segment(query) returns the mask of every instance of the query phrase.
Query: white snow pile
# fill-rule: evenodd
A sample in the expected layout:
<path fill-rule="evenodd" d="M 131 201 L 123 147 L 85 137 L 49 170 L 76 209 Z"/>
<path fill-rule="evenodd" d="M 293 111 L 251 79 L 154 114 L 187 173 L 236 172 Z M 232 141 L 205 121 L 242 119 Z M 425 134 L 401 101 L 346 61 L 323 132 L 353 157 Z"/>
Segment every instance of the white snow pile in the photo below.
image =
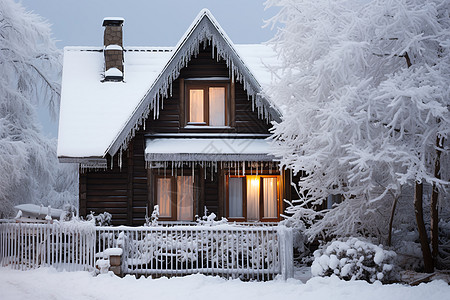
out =
<path fill-rule="evenodd" d="M 418 300 L 436 300 L 447 299 L 450 292 L 450 286 L 442 280 L 436 280 L 429 283 L 411 287 L 406 285 L 398 284 L 383 285 L 379 284 L 370 284 L 364 281 L 347 281 L 341 280 L 336 277 L 315 277 L 309 280 L 304 284 L 298 280 L 292 279 L 286 281 L 280 280 L 274 280 L 266 282 L 245 282 L 237 279 L 227 280 L 222 278 L 197 274 L 183 277 L 174 277 L 169 279 L 165 277 L 154 279 L 142 277 L 126 276 L 122 278 L 109 274 L 93 276 L 88 272 L 58 272 L 53 269 L 41 268 L 29 271 L 12 270 L 7 268 L 0 268 L 0 299 L 10 300 L 33 299 L 91 300 L 140 299 L 145 295 L 150 299 L 180 300 L 197 300 L 205 296 L 218 300 L 241 299 L 250 300 L 255 299 L 259 300 L 288 299 L 323 299 L 344 300 L 395 300 L 399 299 Z"/>
<path fill-rule="evenodd" d="M 311 269 L 312 276 L 328 276 L 335 275 L 344 280 L 364 280 L 372 283 L 378 280 L 384 283 L 391 282 L 396 278 L 396 273 L 394 267 L 394 261 L 396 254 L 394 251 L 384 250 L 381 245 L 377 246 L 369 242 L 363 241 L 353 237 L 345 241 L 334 241 L 327 245 L 323 249 L 319 249 L 314 252 L 314 260 Z"/>

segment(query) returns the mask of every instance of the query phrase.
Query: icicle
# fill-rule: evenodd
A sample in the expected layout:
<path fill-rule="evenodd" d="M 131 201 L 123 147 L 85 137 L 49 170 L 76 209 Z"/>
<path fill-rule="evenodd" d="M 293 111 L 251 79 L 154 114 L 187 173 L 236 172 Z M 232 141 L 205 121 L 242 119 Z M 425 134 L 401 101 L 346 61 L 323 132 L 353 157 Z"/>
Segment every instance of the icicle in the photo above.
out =
<path fill-rule="evenodd" d="M 192 173 L 193 182 L 195 182 L 195 177 L 194 174 L 195 176 L 194 171 L 194 163 L 195 162 L 191 161 L 191 165 Z"/>
<path fill-rule="evenodd" d="M 174 167 L 174 163 L 176 162 L 172 161 L 171 164 L 171 174 L 173 177 L 174 173 L 174 169 L 173 171 Z"/>
<path fill-rule="evenodd" d="M 210 169 L 211 175 L 211 183 L 213 180 L 214 168 L 214 164 L 212 161 L 212 165 Z"/>
<path fill-rule="evenodd" d="M 242 175 L 245 176 L 245 163 L 247 162 L 243 161 L 242 170 Z"/>
<path fill-rule="evenodd" d="M 160 95 L 158 92 L 158 96 L 156 104 L 156 119 L 160 118 L 159 117 L 159 104 L 161 99 L 159 95 Z"/>
<path fill-rule="evenodd" d="M 206 164 L 204 164 L 203 160 L 202 162 L 202 166 L 205 166 L 203 167 L 204 171 L 204 177 L 205 181 L 207 177 L 206 174 L 207 176 L 206 171 Z"/>
<path fill-rule="evenodd" d="M 292 176 L 293 178 L 292 173 L 292 169 L 290 169 L 290 184 L 292 187 L 292 181 L 293 179 Z"/>
<path fill-rule="evenodd" d="M 122 147 L 120 147 L 119 154 L 119 168 L 121 172 L 122 169 Z"/>

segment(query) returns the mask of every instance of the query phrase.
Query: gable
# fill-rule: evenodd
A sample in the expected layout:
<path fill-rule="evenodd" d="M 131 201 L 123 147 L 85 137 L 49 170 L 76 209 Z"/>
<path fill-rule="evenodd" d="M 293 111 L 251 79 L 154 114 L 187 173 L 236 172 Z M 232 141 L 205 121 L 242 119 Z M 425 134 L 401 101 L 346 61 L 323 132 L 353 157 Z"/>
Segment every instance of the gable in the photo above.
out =
<path fill-rule="evenodd" d="M 158 118 L 148 118 L 145 122 L 146 133 L 153 133 L 216 133 L 225 134 L 229 133 L 238 134 L 245 133 L 264 134 L 268 136 L 271 125 L 264 119 L 259 117 L 257 111 L 252 108 L 252 102 L 248 100 L 248 95 L 241 83 L 234 83 L 233 90 L 233 108 L 230 103 L 231 96 L 226 99 L 227 110 L 226 115 L 231 114 L 229 128 L 225 127 L 208 127 L 196 126 L 187 126 L 183 112 L 187 113 L 186 107 L 181 107 L 188 105 L 186 101 L 186 91 L 181 91 L 191 85 L 197 85 L 198 82 L 202 83 L 206 82 L 211 83 L 208 79 L 224 79 L 228 86 L 231 82 L 230 76 L 230 71 L 224 60 L 213 59 L 211 54 L 212 50 L 212 46 L 206 46 L 205 48 L 201 47 L 200 51 L 195 58 L 192 59 L 187 66 L 180 70 L 180 75 L 173 83 L 171 89 L 171 94 L 168 98 L 164 100 L 163 105 L 160 110 Z M 190 82 L 189 79 L 195 79 Z"/>
<path fill-rule="evenodd" d="M 201 43 L 208 43 L 215 49 L 214 56 L 224 59 L 232 76 L 240 82 L 252 100 L 252 104 L 262 118 L 269 120 L 279 120 L 280 114 L 274 104 L 261 96 L 262 88 L 258 80 L 268 81 L 269 71 L 265 70 L 266 75 L 260 75 L 258 79 L 254 76 L 249 67 L 259 72 L 265 64 L 257 55 L 262 54 L 273 61 L 275 56 L 267 46 L 257 45 L 244 45 L 237 50 L 208 11 L 204 10 L 199 15 L 175 48 L 125 48 L 124 69 L 124 82 L 101 82 L 103 64 L 102 57 L 102 48 L 83 49 L 75 48 L 66 48 L 64 61 L 60 123 L 58 142 L 58 156 L 62 162 L 79 162 L 89 158 L 103 158 L 108 154 L 113 155 L 121 149 L 126 149 L 128 142 L 148 117 L 158 118 L 160 109 L 170 94 L 173 82 L 192 58 L 199 53 Z M 247 55 L 248 60 L 242 59 L 241 56 Z M 254 49 L 265 50 L 259 52 Z"/>

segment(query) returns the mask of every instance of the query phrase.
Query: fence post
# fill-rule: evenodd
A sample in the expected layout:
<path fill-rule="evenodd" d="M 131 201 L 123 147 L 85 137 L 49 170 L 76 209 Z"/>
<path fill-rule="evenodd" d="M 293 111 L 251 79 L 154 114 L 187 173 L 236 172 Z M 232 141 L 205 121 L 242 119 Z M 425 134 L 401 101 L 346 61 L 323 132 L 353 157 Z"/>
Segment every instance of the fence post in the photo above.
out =
<path fill-rule="evenodd" d="M 279 225 L 277 231 L 279 242 L 280 247 L 279 248 L 280 254 L 279 252 L 280 258 L 280 269 L 282 277 L 285 280 L 289 278 L 293 278 L 294 274 L 293 261 L 293 234 L 292 229 L 287 227 L 283 225 Z"/>

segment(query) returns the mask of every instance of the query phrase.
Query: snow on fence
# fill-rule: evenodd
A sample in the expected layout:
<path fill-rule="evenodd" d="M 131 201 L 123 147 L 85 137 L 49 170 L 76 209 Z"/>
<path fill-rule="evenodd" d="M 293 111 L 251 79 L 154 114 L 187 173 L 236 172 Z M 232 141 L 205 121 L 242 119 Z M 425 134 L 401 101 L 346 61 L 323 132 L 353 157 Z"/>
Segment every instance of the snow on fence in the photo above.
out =
<path fill-rule="evenodd" d="M 15 269 L 27 270 L 43 266 L 52 266 L 59 270 L 66 270 L 70 271 L 81 270 L 92 270 L 94 265 L 95 243 L 95 226 L 73 226 L 70 221 L 66 223 L 45 224 L 23 223 L 0 223 L 0 266 L 9 266 Z"/>
<path fill-rule="evenodd" d="M 18 269 L 27 269 L 42 266 L 53 266 L 60 270 L 92 270 L 95 265 L 95 259 L 103 257 L 103 253 L 107 248 L 123 248 L 122 261 L 122 273 L 157 277 L 162 276 L 177 276 L 198 273 L 223 276 L 229 278 L 268 280 L 279 274 L 284 278 L 293 277 L 292 232 L 284 226 L 237 226 L 229 225 L 203 226 L 105 227 L 67 225 L 63 222 L 52 224 L 38 224 L 8 223 L 0 224 L 0 264 Z"/>

